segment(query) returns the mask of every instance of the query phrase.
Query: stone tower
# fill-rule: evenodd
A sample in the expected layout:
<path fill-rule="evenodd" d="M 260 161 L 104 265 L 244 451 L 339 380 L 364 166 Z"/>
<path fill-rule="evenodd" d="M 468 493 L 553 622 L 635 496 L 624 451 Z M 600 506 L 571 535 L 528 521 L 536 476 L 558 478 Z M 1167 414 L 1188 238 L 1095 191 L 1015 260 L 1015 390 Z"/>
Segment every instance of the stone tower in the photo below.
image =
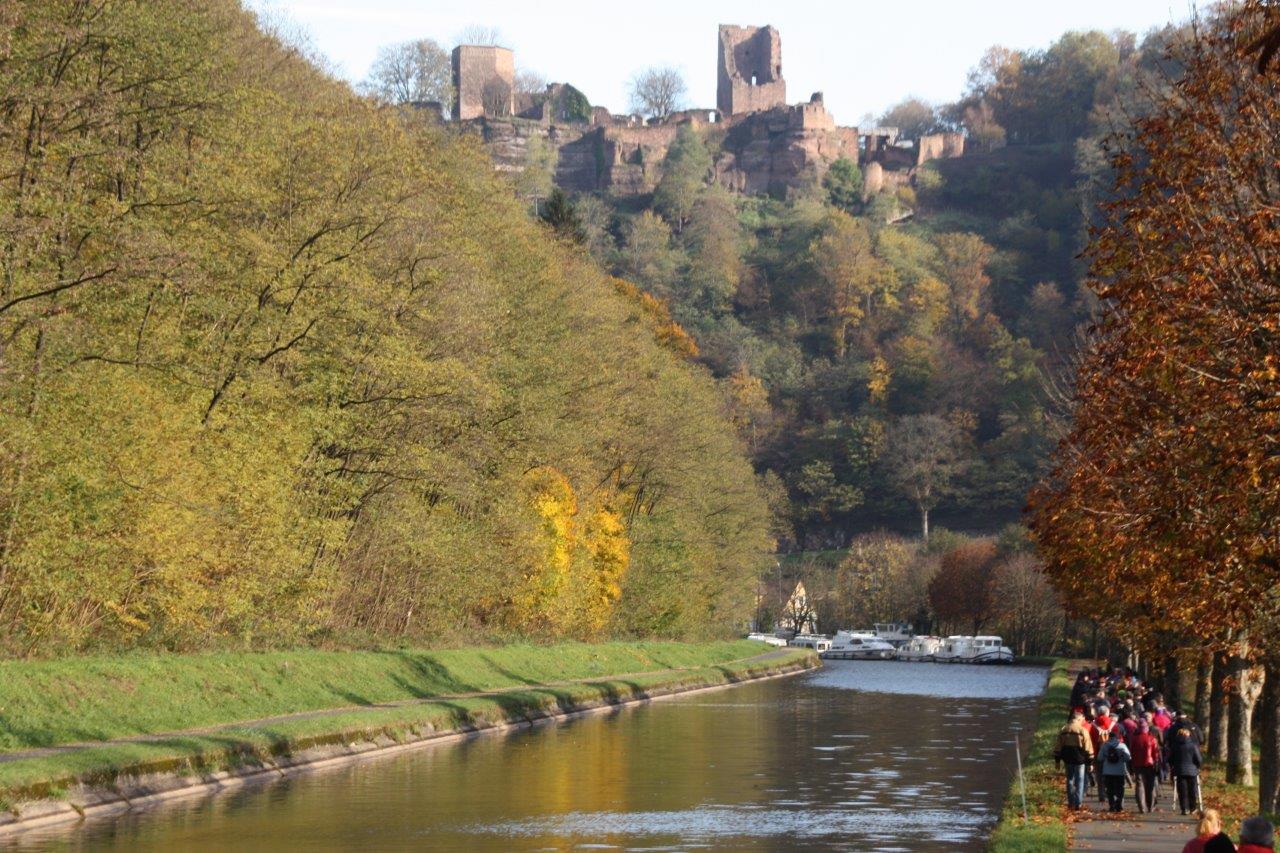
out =
<path fill-rule="evenodd" d="M 728 116 L 759 111 L 786 104 L 785 81 L 782 76 L 780 34 L 773 26 L 757 27 L 743 27 L 723 24 L 719 26 L 717 107 L 722 115 Z"/>
<path fill-rule="evenodd" d="M 464 120 L 487 116 L 492 117 L 504 117 L 513 114 L 514 80 L 514 54 L 510 49 L 491 46 L 460 45 L 452 52 L 452 75 L 455 92 L 453 114 L 454 120 Z"/>

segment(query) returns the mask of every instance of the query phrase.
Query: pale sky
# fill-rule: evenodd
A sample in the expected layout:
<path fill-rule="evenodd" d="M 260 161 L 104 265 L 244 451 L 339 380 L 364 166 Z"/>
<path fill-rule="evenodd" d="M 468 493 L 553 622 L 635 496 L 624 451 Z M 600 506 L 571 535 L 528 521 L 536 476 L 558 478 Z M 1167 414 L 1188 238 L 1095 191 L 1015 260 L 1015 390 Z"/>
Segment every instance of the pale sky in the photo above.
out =
<path fill-rule="evenodd" d="M 1043 48 L 1065 31 L 1076 29 L 1129 30 L 1137 33 L 1190 15 L 1192 0 L 847 0 L 838 3 L 815 0 L 653 0 L 610 4 L 593 0 L 250 0 L 251 7 L 284 17 L 300 27 L 345 77 L 356 82 L 364 77 L 380 45 L 427 36 L 450 48 L 463 28 L 475 24 L 499 28 L 505 45 L 515 50 L 517 67 L 539 72 L 550 82 L 570 82 L 594 103 L 625 113 L 628 81 L 636 71 L 650 65 L 671 65 L 682 69 L 689 88 L 689 106 L 714 108 L 717 24 L 772 25 L 780 29 L 788 102 L 807 100 L 813 91 L 823 91 L 828 108 L 842 124 L 855 124 L 865 112 L 878 113 L 910 94 L 935 102 L 954 101 L 963 89 L 967 73 L 989 45 L 998 44 L 1015 48 Z"/>

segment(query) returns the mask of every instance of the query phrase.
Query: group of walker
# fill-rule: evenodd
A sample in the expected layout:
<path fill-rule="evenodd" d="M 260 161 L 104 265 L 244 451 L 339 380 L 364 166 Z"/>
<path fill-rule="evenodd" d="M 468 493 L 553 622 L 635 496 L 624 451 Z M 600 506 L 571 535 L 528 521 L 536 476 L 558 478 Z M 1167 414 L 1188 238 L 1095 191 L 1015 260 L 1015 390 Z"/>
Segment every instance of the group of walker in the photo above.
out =
<path fill-rule="evenodd" d="M 1199 777 L 1203 761 L 1204 732 L 1185 712 L 1166 706 L 1162 693 L 1141 681 L 1132 670 L 1116 669 L 1108 673 L 1095 669 L 1079 673 L 1071 693 L 1069 720 L 1059 733 L 1054 757 L 1056 765 L 1065 766 L 1067 803 L 1070 809 L 1080 810 L 1090 792 L 1096 791 L 1099 803 L 1106 803 L 1111 813 L 1123 812 L 1126 789 L 1132 786 L 1137 812 L 1151 812 L 1156 808 L 1163 784 L 1172 780 L 1176 804 L 1180 815 L 1199 814 L 1198 836 L 1188 843 L 1183 853 L 1211 853 L 1220 849 L 1256 853 L 1274 849 L 1274 827 L 1263 817 L 1248 818 L 1241 826 L 1241 847 L 1237 848 L 1222 831 L 1216 811 L 1203 809 Z"/>

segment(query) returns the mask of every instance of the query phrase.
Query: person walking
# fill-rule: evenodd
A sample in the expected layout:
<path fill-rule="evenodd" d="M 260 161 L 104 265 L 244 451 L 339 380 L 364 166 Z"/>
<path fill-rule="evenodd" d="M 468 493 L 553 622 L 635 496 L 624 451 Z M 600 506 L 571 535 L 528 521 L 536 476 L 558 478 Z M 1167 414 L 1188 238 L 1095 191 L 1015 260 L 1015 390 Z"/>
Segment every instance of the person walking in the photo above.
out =
<path fill-rule="evenodd" d="M 1266 818 L 1262 816 L 1253 816 L 1242 821 L 1240 831 L 1240 843 L 1237 849 L 1240 853 L 1270 853 L 1274 850 L 1275 836 L 1275 830 L 1273 824 Z"/>
<path fill-rule="evenodd" d="M 1101 756 L 1102 751 L 1116 727 L 1116 723 L 1105 713 L 1096 717 L 1090 731 L 1095 757 L 1095 765 L 1093 769 L 1093 775 L 1097 789 L 1098 801 L 1101 803 L 1106 801 L 1104 781 L 1102 777 Z"/>
<path fill-rule="evenodd" d="M 1150 813 L 1155 806 L 1161 753 L 1157 740 L 1150 732 L 1147 722 L 1143 720 L 1137 723 L 1137 729 L 1129 739 L 1127 744 L 1131 755 L 1135 782 L 1134 792 L 1138 813 Z"/>
<path fill-rule="evenodd" d="M 1073 711 L 1067 724 L 1060 730 L 1054 755 L 1055 765 L 1065 765 L 1066 777 L 1066 792 L 1068 807 L 1075 810 L 1082 808 L 1082 800 L 1085 793 L 1086 777 L 1086 769 L 1091 766 L 1094 754 L 1090 735 L 1084 724 L 1084 714 Z"/>
<path fill-rule="evenodd" d="M 1178 806 L 1181 814 L 1185 815 L 1197 808 L 1199 804 L 1199 774 L 1203 761 L 1199 746 L 1189 728 L 1180 728 L 1172 737 L 1169 744 L 1169 765 L 1174 778 Z"/>
<path fill-rule="evenodd" d="M 1221 829 L 1221 821 L 1219 813 L 1213 809 L 1206 809 L 1201 815 L 1198 823 L 1196 836 L 1185 844 L 1182 853 L 1209 853 L 1208 846 L 1211 842 L 1216 849 L 1222 846 L 1223 842 L 1230 846 L 1226 849 L 1234 849 L 1234 845 Z"/>
<path fill-rule="evenodd" d="M 1120 730 L 1113 727 L 1108 740 L 1099 754 L 1102 777 L 1110 812 L 1122 812 L 1125 786 L 1131 762 L 1131 754 L 1122 739 Z"/>

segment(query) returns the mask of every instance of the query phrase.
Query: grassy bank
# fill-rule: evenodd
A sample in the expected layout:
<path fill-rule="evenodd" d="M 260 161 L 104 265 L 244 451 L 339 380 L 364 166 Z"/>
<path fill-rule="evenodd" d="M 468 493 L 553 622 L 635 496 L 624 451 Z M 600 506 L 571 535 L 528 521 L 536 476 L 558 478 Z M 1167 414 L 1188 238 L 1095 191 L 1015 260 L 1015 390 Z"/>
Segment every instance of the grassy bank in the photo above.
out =
<path fill-rule="evenodd" d="M 459 728 L 491 726 L 553 712 L 733 681 L 806 660 L 799 650 L 764 662 L 754 658 L 769 647 L 746 641 L 695 644 L 651 643 L 575 644 L 543 647 L 517 646 L 431 652 L 296 652 L 128 657 L 0 664 L 0 704 L 5 752 L 53 744 L 205 728 L 210 730 L 130 742 L 100 743 L 89 748 L 0 762 L 0 800 L 10 804 L 30 797 L 56 796 L 75 780 L 106 784 L 123 771 L 199 772 L 256 762 L 318 746 L 379 740 L 405 741 Z M 237 722 L 308 711 L 322 714 L 248 723 Z M 501 692 L 470 697 L 461 694 L 497 690 Z"/>
<path fill-rule="evenodd" d="M 301 651 L 175 655 L 138 654 L 43 661 L 0 661 L 0 752 L 79 741 L 91 741 L 215 725 L 282 714 L 574 680 L 708 665 L 758 654 L 765 646 L 747 640 L 692 644 L 663 642 L 502 646 L 432 651 Z"/>
<path fill-rule="evenodd" d="M 1040 705 L 1037 723 L 1029 745 L 1024 737 L 1022 744 L 1028 820 L 1023 820 L 1021 794 L 1017 778 L 1012 780 L 999 822 L 989 841 L 988 850 L 994 853 L 1023 853 L 1065 850 L 1068 836 L 1064 819 L 1064 798 L 1061 774 L 1055 770 L 1053 756 L 1057 734 L 1062 725 L 1070 696 L 1071 685 L 1067 659 L 1058 659 L 1052 664 L 1046 689 Z"/>

